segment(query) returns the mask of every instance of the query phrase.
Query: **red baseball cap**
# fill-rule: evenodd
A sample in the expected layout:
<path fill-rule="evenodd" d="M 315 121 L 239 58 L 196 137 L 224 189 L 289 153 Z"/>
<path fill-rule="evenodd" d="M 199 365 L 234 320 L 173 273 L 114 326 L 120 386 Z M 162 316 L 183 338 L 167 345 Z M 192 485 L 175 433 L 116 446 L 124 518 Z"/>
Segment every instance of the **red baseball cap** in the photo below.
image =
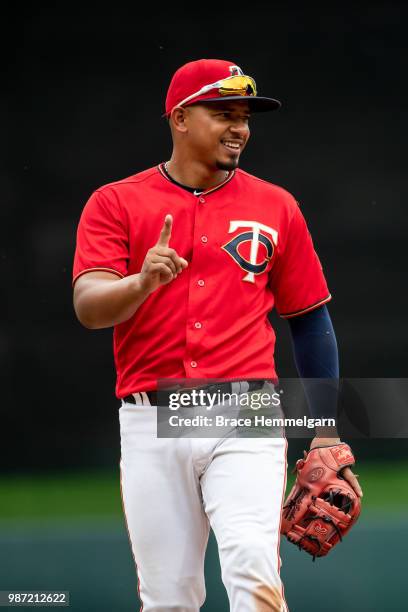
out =
<path fill-rule="evenodd" d="M 172 110 L 178 106 L 186 106 L 203 101 L 208 102 L 234 100 L 241 100 L 245 97 L 251 111 L 258 112 L 276 110 L 282 105 L 278 100 L 259 96 L 257 94 L 255 81 L 251 76 L 245 75 L 239 66 L 232 62 L 214 59 L 200 59 L 183 65 L 174 74 L 168 89 L 165 106 L 165 116 L 169 116 Z"/>

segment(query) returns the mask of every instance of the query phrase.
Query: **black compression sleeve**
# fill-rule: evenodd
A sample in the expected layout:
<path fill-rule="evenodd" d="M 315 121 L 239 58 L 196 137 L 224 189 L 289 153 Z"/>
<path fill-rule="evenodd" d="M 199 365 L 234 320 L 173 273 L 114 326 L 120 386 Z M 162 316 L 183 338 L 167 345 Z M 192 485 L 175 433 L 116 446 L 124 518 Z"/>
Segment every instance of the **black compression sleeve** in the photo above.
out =
<path fill-rule="evenodd" d="M 337 343 L 332 323 L 326 305 L 324 305 L 308 313 L 288 319 L 292 338 L 295 361 L 299 375 L 302 379 L 310 412 L 314 418 L 329 417 L 335 418 L 337 411 L 339 366 Z M 320 379 L 314 381 L 310 379 Z"/>

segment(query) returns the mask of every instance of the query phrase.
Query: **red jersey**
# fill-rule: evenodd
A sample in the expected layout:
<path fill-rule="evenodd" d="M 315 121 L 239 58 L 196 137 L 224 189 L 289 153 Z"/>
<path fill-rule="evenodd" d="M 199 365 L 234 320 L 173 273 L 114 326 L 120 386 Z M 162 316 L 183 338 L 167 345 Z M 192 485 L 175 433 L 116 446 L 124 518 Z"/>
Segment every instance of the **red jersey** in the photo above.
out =
<path fill-rule="evenodd" d="M 166 214 L 173 215 L 173 228 L 169 246 L 190 263 L 176 279 L 153 292 L 130 319 L 114 327 L 114 354 L 117 373 L 116 395 L 119 399 L 131 393 L 156 389 L 159 378 L 245 379 L 276 379 L 274 360 L 275 334 L 266 316 L 275 306 L 280 316 L 288 318 L 307 312 L 329 301 L 331 297 L 309 232 L 296 200 L 284 189 L 239 170 L 231 172 L 222 184 L 196 195 L 171 181 L 161 165 L 98 189 L 92 194 L 83 211 L 78 228 L 73 280 L 89 271 L 106 270 L 122 277 L 140 272 L 146 254 L 157 242 Z"/>

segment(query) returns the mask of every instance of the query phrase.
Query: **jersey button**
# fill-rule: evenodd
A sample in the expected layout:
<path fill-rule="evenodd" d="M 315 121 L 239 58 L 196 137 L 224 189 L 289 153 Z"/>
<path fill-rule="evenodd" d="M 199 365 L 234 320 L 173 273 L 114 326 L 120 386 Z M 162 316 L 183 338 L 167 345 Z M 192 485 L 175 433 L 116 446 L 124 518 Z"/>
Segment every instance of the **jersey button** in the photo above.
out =
<path fill-rule="evenodd" d="M 203 325 L 199 322 L 195 322 L 194 326 L 195 326 L 196 329 L 200 329 L 202 326 Z"/>
<path fill-rule="evenodd" d="M 201 238 L 201 240 L 203 243 L 207 243 L 208 239 L 207 236 L 203 235 Z"/>
<path fill-rule="evenodd" d="M 199 200 L 200 203 L 205 203 L 205 201 L 206 201 L 204 197 L 200 197 Z"/>
<path fill-rule="evenodd" d="M 192 368 L 196 368 L 197 366 L 197 362 L 193 361 L 192 360 L 190 364 Z"/>
<path fill-rule="evenodd" d="M 197 286 L 203 287 L 205 284 L 204 280 L 200 279 L 201 280 L 198 280 L 197 284 L 199 285 Z"/>

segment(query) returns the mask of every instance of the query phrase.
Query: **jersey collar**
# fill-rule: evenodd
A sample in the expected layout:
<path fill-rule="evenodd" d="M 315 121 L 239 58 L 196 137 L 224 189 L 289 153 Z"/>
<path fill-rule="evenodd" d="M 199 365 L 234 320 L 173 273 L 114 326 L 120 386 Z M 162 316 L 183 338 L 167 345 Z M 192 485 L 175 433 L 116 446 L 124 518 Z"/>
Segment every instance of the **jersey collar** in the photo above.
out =
<path fill-rule="evenodd" d="M 173 179 L 166 171 L 163 163 L 158 164 L 157 168 L 160 173 L 165 179 L 179 187 L 189 192 L 198 197 L 198 196 L 207 195 L 221 188 L 229 182 L 233 178 L 235 174 L 235 170 L 230 171 L 224 180 L 219 184 L 213 187 L 206 190 L 202 191 L 198 189 L 185 186 L 179 183 Z"/>

